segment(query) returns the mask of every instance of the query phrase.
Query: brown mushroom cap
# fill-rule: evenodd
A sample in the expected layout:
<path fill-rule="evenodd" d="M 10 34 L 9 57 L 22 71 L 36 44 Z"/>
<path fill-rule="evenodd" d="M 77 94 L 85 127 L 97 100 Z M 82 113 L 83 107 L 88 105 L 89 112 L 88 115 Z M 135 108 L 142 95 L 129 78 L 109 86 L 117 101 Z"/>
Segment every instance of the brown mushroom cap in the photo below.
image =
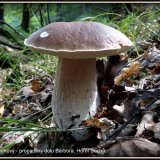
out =
<path fill-rule="evenodd" d="M 93 58 L 106 56 L 115 55 L 127 50 L 132 46 L 132 43 L 124 34 L 117 30 L 113 28 L 97 22 L 56 22 L 48 25 L 42 28 L 30 35 L 31 36 L 24 41 L 25 45 L 37 51 L 42 53 L 54 55 L 59 57 L 68 58 Z"/>

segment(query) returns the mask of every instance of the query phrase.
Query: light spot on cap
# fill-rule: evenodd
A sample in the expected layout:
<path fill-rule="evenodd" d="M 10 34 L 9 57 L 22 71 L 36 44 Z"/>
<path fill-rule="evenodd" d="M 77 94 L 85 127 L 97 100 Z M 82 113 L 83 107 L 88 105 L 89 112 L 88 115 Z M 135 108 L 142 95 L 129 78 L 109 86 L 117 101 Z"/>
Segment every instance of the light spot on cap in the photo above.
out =
<path fill-rule="evenodd" d="M 49 33 L 45 31 L 41 33 L 40 36 L 42 38 L 48 37 L 49 35 Z"/>

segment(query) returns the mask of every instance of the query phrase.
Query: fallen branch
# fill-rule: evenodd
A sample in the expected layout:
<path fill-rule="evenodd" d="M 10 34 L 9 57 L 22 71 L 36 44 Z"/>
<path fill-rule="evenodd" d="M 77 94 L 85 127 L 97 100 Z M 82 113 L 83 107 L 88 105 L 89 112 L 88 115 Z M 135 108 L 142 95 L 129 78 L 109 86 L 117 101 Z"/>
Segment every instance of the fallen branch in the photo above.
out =
<path fill-rule="evenodd" d="M 19 46 L 16 46 L 12 44 L 6 43 L 8 42 L 2 41 L 0 38 L 0 44 L 2 44 L 2 45 L 10 47 L 14 49 L 23 50 L 23 48 Z"/>
<path fill-rule="evenodd" d="M 147 104 L 145 107 L 145 109 L 139 109 L 131 116 L 129 120 L 128 120 L 122 125 L 111 134 L 105 141 L 97 146 L 98 149 L 103 148 L 107 146 L 108 140 L 109 140 L 114 136 L 118 136 L 120 132 L 121 131 L 125 128 L 128 123 L 132 121 L 135 117 L 146 111 L 159 99 L 160 99 L 160 96 L 157 96 L 156 98 L 151 101 L 151 103 Z"/>

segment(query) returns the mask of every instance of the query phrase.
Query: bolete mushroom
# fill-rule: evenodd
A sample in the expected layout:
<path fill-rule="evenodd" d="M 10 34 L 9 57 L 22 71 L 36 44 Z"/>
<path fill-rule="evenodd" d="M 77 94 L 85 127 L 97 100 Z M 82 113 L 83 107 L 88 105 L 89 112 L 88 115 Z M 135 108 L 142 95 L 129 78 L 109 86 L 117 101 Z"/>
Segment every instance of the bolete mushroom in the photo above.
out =
<path fill-rule="evenodd" d="M 55 122 L 60 129 L 66 130 L 70 128 L 75 128 L 79 126 L 82 121 L 92 117 L 96 114 L 97 108 L 100 102 L 96 83 L 97 79 L 96 74 L 96 57 L 102 57 L 106 56 L 117 55 L 127 50 L 132 46 L 132 42 L 121 32 L 113 28 L 97 22 L 56 22 L 48 25 L 42 28 L 30 35 L 30 37 L 25 40 L 24 44 L 34 50 L 40 52 L 53 55 L 58 57 L 58 62 L 53 93 L 52 98 L 52 107 L 53 115 Z M 78 134 L 75 134 L 75 138 L 78 140 L 83 139 L 83 137 L 79 138 Z"/>

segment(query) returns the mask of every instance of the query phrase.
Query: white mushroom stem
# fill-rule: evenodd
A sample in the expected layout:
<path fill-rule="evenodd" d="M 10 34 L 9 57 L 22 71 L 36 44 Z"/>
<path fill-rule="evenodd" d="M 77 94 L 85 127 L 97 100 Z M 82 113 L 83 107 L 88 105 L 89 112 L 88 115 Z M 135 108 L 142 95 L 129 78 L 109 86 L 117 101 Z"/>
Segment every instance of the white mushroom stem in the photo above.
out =
<path fill-rule="evenodd" d="M 59 58 L 58 63 L 55 79 L 55 81 L 52 100 L 52 107 L 54 119 L 58 127 L 64 130 L 68 129 L 69 128 L 75 128 L 79 126 L 79 125 L 82 121 L 94 116 L 96 114 L 97 106 L 98 106 L 100 102 L 99 101 L 96 80 L 97 82 L 96 73 L 96 60 L 95 58 L 87 59 L 71 59 Z"/>

